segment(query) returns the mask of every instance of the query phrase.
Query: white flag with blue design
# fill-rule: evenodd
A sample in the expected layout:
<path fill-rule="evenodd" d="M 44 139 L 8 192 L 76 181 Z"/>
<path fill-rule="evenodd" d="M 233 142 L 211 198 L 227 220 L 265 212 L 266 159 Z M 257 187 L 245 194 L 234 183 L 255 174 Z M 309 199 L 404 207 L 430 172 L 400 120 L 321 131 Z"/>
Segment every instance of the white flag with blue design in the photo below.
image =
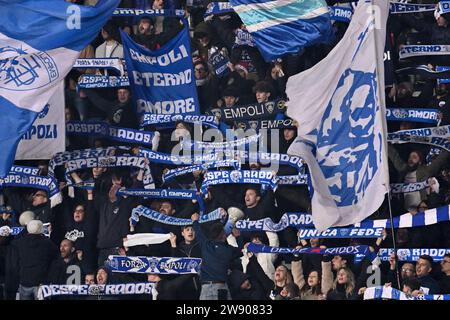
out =
<path fill-rule="evenodd" d="M 240 17 L 253 37 L 256 44 L 264 59 L 269 62 L 286 54 L 295 54 L 305 47 L 320 43 L 329 43 L 333 38 L 333 34 L 329 10 L 325 0 L 230 0 L 234 10 Z"/>
<path fill-rule="evenodd" d="M 0 0 L 0 114 L 0 176 L 5 176 L 13 163 L 18 142 L 27 131 L 57 89 L 59 84 L 71 69 L 80 52 L 94 39 L 120 1 L 116 0 L 102 0 L 94 7 L 80 6 L 61 0 L 48 0 L 44 1 L 26 0 Z"/>
<path fill-rule="evenodd" d="M 384 200 L 388 184 L 388 175 L 386 155 L 386 121 L 385 117 L 383 56 L 386 34 L 386 23 L 389 10 L 389 1 L 381 0 L 366 1 L 360 0 L 347 31 L 342 39 L 326 58 L 313 67 L 288 79 L 286 92 L 289 99 L 287 114 L 298 122 L 298 137 L 288 150 L 289 154 L 300 156 L 305 160 L 309 168 L 312 187 L 312 214 L 315 227 L 321 231 L 334 226 L 343 226 L 359 222 L 379 209 Z"/>

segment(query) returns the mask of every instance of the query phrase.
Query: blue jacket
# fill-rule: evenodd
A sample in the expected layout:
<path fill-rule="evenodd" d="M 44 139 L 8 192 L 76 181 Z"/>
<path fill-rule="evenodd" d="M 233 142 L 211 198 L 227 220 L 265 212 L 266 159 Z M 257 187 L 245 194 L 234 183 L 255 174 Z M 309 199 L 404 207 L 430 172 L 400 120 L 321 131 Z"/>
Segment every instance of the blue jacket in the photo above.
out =
<path fill-rule="evenodd" d="M 202 282 L 211 281 L 222 282 L 226 282 L 228 277 L 228 270 L 234 260 L 242 256 L 241 248 L 237 248 L 229 245 L 228 243 L 209 240 L 202 231 L 199 223 L 196 220 L 193 224 L 197 239 L 200 245 L 202 256 L 202 261 L 200 277 Z"/>

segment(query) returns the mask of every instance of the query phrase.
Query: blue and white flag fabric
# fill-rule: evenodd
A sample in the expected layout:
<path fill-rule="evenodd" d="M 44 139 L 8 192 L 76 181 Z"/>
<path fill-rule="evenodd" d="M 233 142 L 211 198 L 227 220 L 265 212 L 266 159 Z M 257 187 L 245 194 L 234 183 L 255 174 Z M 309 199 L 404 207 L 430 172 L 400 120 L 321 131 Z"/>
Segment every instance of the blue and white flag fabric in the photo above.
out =
<path fill-rule="evenodd" d="M 129 78 L 126 76 L 114 76 L 92 75 L 87 75 L 85 74 L 80 77 L 77 84 L 77 89 L 87 89 L 110 88 L 115 88 L 126 87 L 130 86 Z"/>
<path fill-rule="evenodd" d="M 383 202 L 388 188 L 388 176 L 385 133 L 386 129 L 384 94 L 384 73 L 383 58 L 389 2 L 380 0 L 368 1 L 360 0 L 349 26 L 343 38 L 334 48 L 327 57 L 313 67 L 288 79 L 286 92 L 289 99 L 287 115 L 298 122 L 298 136 L 289 148 L 288 154 L 301 156 L 308 165 L 313 188 L 312 201 L 312 212 L 314 224 L 319 231 L 335 226 L 344 226 L 358 222 L 375 212 Z M 373 4 L 377 10 L 372 9 Z"/>
<path fill-rule="evenodd" d="M 437 124 L 439 121 L 438 114 L 439 116 L 439 110 L 435 109 L 413 108 L 387 108 L 386 111 L 386 116 L 387 120 L 392 121 L 407 121 L 416 122 Z"/>
<path fill-rule="evenodd" d="M 44 300 L 56 296 L 104 296 L 115 295 L 113 296 L 122 295 L 148 295 L 157 296 L 157 291 L 155 290 L 156 284 L 149 282 L 143 283 L 134 283 L 112 284 L 101 285 L 97 284 L 87 285 L 43 285 L 39 286 L 37 300 Z"/>
<path fill-rule="evenodd" d="M 276 176 L 274 176 L 273 172 L 260 170 L 256 171 L 250 170 L 234 170 L 232 171 L 211 171 L 206 173 L 202 184 L 200 189 L 202 194 L 206 194 L 208 187 L 220 184 L 257 184 L 264 185 L 270 187 L 275 191 L 277 187 L 277 183 Z"/>
<path fill-rule="evenodd" d="M 96 137 L 102 137 L 117 141 L 135 144 L 152 145 L 152 141 L 154 137 L 154 132 L 143 131 L 127 128 L 123 128 L 109 125 L 107 122 L 101 121 L 83 121 L 73 120 L 66 123 L 66 134 L 70 135 Z"/>
<path fill-rule="evenodd" d="M 252 36 L 265 61 L 270 62 L 286 54 L 295 54 L 305 47 L 321 43 L 328 43 L 333 37 L 333 33 L 328 6 L 324 0 L 312 0 L 308 1 L 296 0 L 277 0 L 273 1 L 261 0 L 231 0 L 230 2 L 234 10 L 239 16 Z"/>
<path fill-rule="evenodd" d="M 199 104 L 198 100 L 190 48 L 189 36 L 187 26 L 185 26 L 175 37 L 159 49 L 151 51 L 135 43 L 125 32 L 121 32 L 124 49 L 124 55 L 134 101 L 137 107 L 137 115 L 140 116 L 144 113 L 149 113 L 167 115 L 199 115 Z"/>
<path fill-rule="evenodd" d="M 399 52 L 399 58 L 400 60 L 409 58 L 414 57 L 427 56 L 431 56 L 450 55 L 450 45 L 438 45 L 433 44 L 429 45 L 403 45 Z"/>
<path fill-rule="evenodd" d="M 150 113 L 144 113 L 141 117 L 141 127 L 149 125 L 156 125 L 157 129 L 159 127 L 165 128 L 169 125 L 175 126 L 175 123 L 179 121 L 203 125 L 218 129 L 219 127 L 219 122 L 215 116 L 211 115 L 177 115 L 173 116 L 169 115 L 161 115 Z"/>
<path fill-rule="evenodd" d="M 364 300 L 369 300 L 380 299 L 387 300 L 385 299 L 392 300 L 450 300 L 450 294 L 420 295 L 416 297 L 411 296 L 406 294 L 399 290 L 391 287 L 385 286 L 379 286 L 377 287 L 369 287 L 365 290 L 364 295 Z"/>
<path fill-rule="evenodd" d="M 311 215 L 302 213 L 285 213 L 280 219 L 277 223 L 273 222 L 271 218 L 266 218 L 254 221 L 248 220 L 249 219 L 236 221 L 236 228 L 242 231 L 260 231 L 279 232 L 289 227 L 301 228 L 302 227 L 309 227 L 313 226 L 312 217 Z"/>
<path fill-rule="evenodd" d="M 55 0 L 42 1 L 24 0 L 0 0 L 0 11 L 3 19 L 0 28 L 0 106 L 2 115 L 0 119 L 0 176 L 4 176 L 8 173 L 13 162 L 17 146 L 19 141 L 29 128 L 47 103 L 61 82 L 71 69 L 80 52 L 95 38 L 120 1 L 116 0 L 101 1 L 95 6 L 79 6 L 65 1 Z M 76 12 L 79 19 L 74 19 L 73 12 Z"/>
<path fill-rule="evenodd" d="M 420 256 L 424 255 L 428 255 L 432 257 L 434 262 L 438 262 L 442 261 L 445 255 L 450 253 L 450 249 L 440 248 L 407 248 L 403 249 L 397 249 L 397 255 L 398 261 L 407 262 L 415 262 L 419 260 Z M 378 253 L 378 257 L 379 257 L 381 261 L 388 261 L 391 254 L 396 251 L 392 248 L 381 248 Z"/>
<path fill-rule="evenodd" d="M 322 248 L 301 248 L 297 249 L 293 248 L 273 247 L 254 243 L 250 243 L 247 248 L 248 252 L 261 253 L 266 253 L 289 254 L 302 254 L 341 255 L 366 255 L 369 251 L 368 246 L 359 245 L 357 246 L 341 247 L 321 249 Z"/>
<path fill-rule="evenodd" d="M 186 258 L 164 257 L 153 257 L 131 256 L 119 256 L 111 255 L 106 262 L 113 272 L 132 273 L 161 274 L 198 274 L 200 270 L 202 259 L 198 258 Z"/>
<path fill-rule="evenodd" d="M 192 219 L 184 219 L 166 215 L 140 205 L 136 208 L 132 210 L 131 219 L 132 225 L 136 225 L 139 221 L 141 216 L 145 217 L 154 221 L 156 221 L 164 224 L 180 226 L 192 225 Z M 222 214 L 222 210 L 219 208 L 209 213 L 200 216 L 199 223 L 204 223 L 216 220 L 220 220 L 223 218 Z"/>
<path fill-rule="evenodd" d="M 16 151 L 15 160 L 34 160 L 51 159 L 55 153 L 61 152 L 65 151 L 66 144 L 65 125 L 65 119 L 64 115 L 65 111 L 64 82 L 60 82 L 44 108 L 39 114 L 27 132 L 23 136 L 19 143 Z"/>
<path fill-rule="evenodd" d="M 315 229 L 299 229 L 298 234 L 298 240 L 315 238 L 322 239 L 330 239 L 353 238 L 379 238 L 383 237 L 383 232 L 384 228 L 331 228 L 320 232 Z"/>
<path fill-rule="evenodd" d="M 424 212 L 420 212 L 413 215 L 409 212 L 399 216 L 393 218 L 393 224 L 394 228 L 405 228 L 418 227 L 435 224 L 441 222 L 450 221 L 450 206 L 446 205 L 438 208 L 429 209 Z M 390 228 L 391 226 L 390 219 L 379 219 L 377 220 L 366 220 L 361 222 L 354 225 L 355 227 L 366 228 Z"/>

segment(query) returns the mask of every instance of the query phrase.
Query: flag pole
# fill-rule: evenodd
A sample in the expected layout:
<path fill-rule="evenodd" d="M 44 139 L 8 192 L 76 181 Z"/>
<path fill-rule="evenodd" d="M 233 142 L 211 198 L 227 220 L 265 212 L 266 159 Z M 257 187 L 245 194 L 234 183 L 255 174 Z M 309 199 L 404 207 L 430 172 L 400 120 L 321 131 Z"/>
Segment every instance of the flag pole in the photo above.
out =
<path fill-rule="evenodd" d="M 388 158 L 387 154 L 388 152 L 387 132 L 386 113 L 385 90 L 384 73 L 384 58 L 383 54 L 381 64 L 380 62 L 378 52 L 384 52 L 384 47 L 382 51 L 377 48 L 380 40 L 385 40 L 380 43 L 385 43 L 386 39 L 386 31 L 383 35 L 379 32 L 386 29 L 381 27 L 381 21 L 377 21 L 381 16 L 379 13 L 377 16 L 377 10 L 390 10 L 388 5 L 382 8 L 374 5 L 375 0 L 371 0 L 372 13 L 374 20 L 375 36 L 374 43 L 377 60 L 376 74 L 380 85 L 378 87 L 377 93 L 380 104 L 381 112 L 381 120 L 383 132 L 384 154 L 382 154 L 384 162 L 385 178 L 385 182 L 387 190 L 387 196 L 391 230 L 393 247 L 395 253 L 396 265 L 395 270 L 398 288 L 401 290 L 400 284 L 400 280 L 397 257 L 397 250 L 393 220 L 389 175 Z M 384 39 L 377 39 L 380 37 L 384 37 Z M 386 21 L 383 23 L 387 23 L 387 19 Z M 383 72 L 380 72 L 380 68 Z"/>

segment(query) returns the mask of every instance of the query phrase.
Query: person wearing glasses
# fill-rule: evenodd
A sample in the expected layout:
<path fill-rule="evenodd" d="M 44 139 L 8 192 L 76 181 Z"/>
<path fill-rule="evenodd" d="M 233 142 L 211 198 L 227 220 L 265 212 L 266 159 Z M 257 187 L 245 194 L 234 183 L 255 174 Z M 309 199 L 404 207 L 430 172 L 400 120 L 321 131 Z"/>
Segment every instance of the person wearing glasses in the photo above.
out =
<path fill-rule="evenodd" d="M 446 253 L 448 254 L 445 254 L 443 259 L 441 262 L 441 270 L 444 275 L 443 276 L 440 280 L 439 282 L 441 289 L 441 293 L 444 294 L 450 294 L 450 253 Z"/>
<path fill-rule="evenodd" d="M 402 265 L 400 272 L 400 276 L 401 288 L 405 282 L 409 279 L 413 279 L 416 278 L 416 271 L 414 265 L 411 263 L 407 262 Z M 399 289 L 398 286 L 397 279 L 396 275 L 397 263 L 396 257 L 394 253 L 392 253 L 389 259 L 390 268 L 388 272 L 388 282 L 392 284 L 390 285 L 394 288 Z"/>

